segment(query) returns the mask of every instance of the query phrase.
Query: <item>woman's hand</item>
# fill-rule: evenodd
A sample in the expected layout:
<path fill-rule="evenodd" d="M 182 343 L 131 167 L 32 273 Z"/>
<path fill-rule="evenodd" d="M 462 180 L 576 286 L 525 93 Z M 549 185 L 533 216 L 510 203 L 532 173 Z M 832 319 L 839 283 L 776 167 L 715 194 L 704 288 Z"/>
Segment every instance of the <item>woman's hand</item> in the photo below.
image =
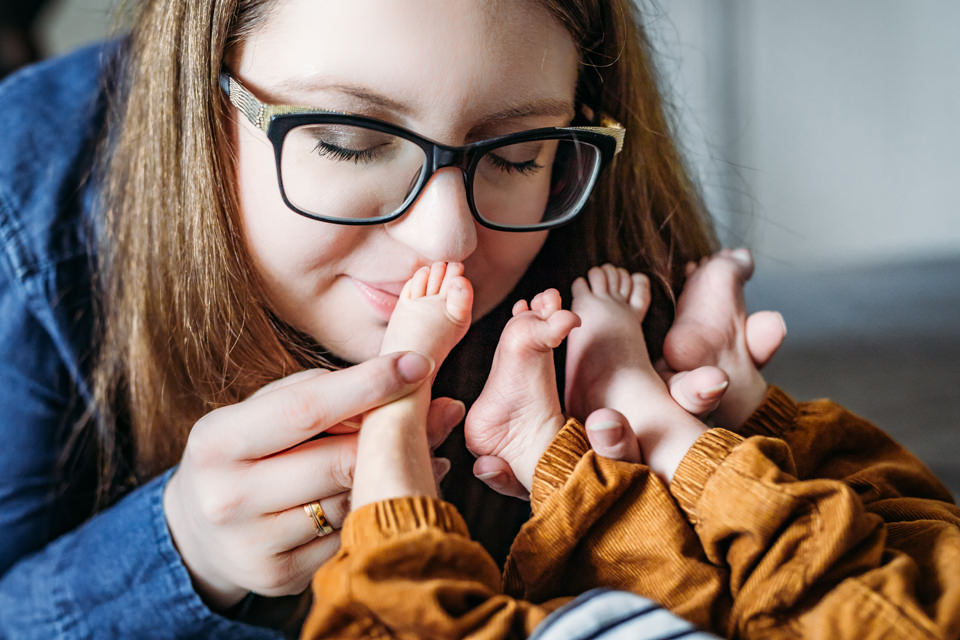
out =
<path fill-rule="evenodd" d="M 363 413 L 409 393 L 432 373 L 433 362 L 413 352 L 389 354 L 340 371 L 313 370 L 301 372 L 266 386 L 245 401 L 210 412 L 193 426 L 179 466 L 164 489 L 164 509 L 171 534 L 199 594 L 214 608 L 227 608 L 252 591 L 269 597 L 299 593 L 307 587 L 315 570 L 339 549 L 339 531 L 320 537 L 303 506 L 317 500 L 331 524 L 338 530 L 348 512 L 358 437 L 348 427 Z M 448 424 L 450 398 L 434 400 L 428 422 L 431 445 L 439 445 L 456 423 Z M 315 436 L 333 430 L 341 435 Z"/>
<path fill-rule="evenodd" d="M 785 339 L 786 327 L 781 314 L 771 311 L 761 311 L 747 315 L 743 290 L 754 271 L 754 262 L 748 249 L 725 249 L 697 263 L 688 263 L 686 273 L 687 279 L 678 301 L 675 321 L 666 336 L 663 348 L 664 357 L 658 367 L 671 387 L 678 384 L 697 391 L 696 385 L 682 379 L 695 369 L 718 368 L 729 378 L 729 385 L 710 411 L 696 411 L 698 415 L 710 414 L 711 421 L 719 426 L 736 429 L 758 408 L 764 397 L 767 385 L 759 370 L 769 361 Z"/>

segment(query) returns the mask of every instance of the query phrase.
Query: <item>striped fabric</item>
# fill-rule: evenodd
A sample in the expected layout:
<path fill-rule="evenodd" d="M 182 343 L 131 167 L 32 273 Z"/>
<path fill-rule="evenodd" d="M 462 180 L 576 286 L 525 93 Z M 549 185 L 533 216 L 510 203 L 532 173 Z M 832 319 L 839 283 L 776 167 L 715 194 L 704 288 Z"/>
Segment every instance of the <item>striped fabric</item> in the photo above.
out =
<path fill-rule="evenodd" d="M 697 629 L 692 624 L 670 612 L 651 600 L 628 592 L 605 589 L 595 589 L 585 593 L 548 616 L 536 629 L 530 640 L 669 640 L 677 639 L 690 640 L 718 640 L 718 636 Z"/>

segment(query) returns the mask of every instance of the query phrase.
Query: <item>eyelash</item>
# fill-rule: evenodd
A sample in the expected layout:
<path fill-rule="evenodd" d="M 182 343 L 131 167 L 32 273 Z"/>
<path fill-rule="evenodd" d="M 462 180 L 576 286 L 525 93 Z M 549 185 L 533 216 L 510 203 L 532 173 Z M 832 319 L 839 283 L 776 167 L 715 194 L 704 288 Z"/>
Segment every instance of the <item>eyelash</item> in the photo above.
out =
<path fill-rule="evenodd" d="M 502 170 L 508 173 L 515 172 L 524 175 L 530 175 L 543 168 L 543 165 L 537 164 L 535 160 L 532 160 L 517 164 L 509 162 L 501 158 L 493 153 L 488 154 L 488 156 L 493 165 Z"/>
<path fill-rule="evenodd" d="M 329 156 L 340 161 L 351 161 L 357 164 L 368 162 L 372 160 L 379 145 L 368 149 L 358 150 L 347 149 L 326 143 L 321 140 L 317 142 L 313 150 L 321 156 Z"/>

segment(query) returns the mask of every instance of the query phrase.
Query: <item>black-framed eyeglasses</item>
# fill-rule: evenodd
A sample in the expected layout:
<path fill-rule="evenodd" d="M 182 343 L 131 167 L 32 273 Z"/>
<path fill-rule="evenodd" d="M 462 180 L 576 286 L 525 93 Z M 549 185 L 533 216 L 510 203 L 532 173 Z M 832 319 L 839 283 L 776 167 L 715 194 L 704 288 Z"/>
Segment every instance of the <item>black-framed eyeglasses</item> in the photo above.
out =
<path fill-rule="evenodd" d="M 372 225 L 398 219 L 413 204 L 433 174 L 443 167 L 458 167 L 462 172 L 468 204 L 474 218 L 485 227 L 506 231 L 534 231 L 557 227 L 572 220 L 582 209 L 603 167 L 621 150 L 625 131 L 620 124 L 601 115 L 597 126 L 550 127 L 519 132 L 461 146 L 444 145 L 397 126 L 373 118 L 306 107 L 263 103 L 226 71 L 221 73 L 220 86 L 231 102 L 254 125 L 264 131 L 274 147 L 278 180 L 284 203 L 295 212 L 316 220 L 347 225 Z"/>

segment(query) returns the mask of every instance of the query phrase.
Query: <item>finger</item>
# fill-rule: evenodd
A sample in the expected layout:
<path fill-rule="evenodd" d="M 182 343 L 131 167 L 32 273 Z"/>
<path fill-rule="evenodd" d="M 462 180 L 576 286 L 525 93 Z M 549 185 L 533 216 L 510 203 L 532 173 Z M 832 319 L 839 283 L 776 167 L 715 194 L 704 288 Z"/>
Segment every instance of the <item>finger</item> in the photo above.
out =
<path fill-rule="evenodd" d="M 727 252 L 722 250 L 721 254 L 725 253 L 739 265 L 737 274 L 740 279 L 741 283 L 746 283 L 752 276 L 754 272 L 755 266 L 751 252 L 745 248 L 738 248 Z"/>
<path fill-rule="evenodd" d="M 704 366 L 697 369 L 674 374 L 668 378 L 667 382 L 671 395 L 678 404 L 690 413 L 699 417 L 706 416 L 717 408 L 729 384 L 729 378 L 724 371 L 714 366 Z"/>
<path fill-rule="evenodd" d="M 208 439 L 211 446 L 219 447 L 225 455 L 238 460 L 251 460 L 288 449 L 343 421 L 409 393 L 433 371 L 435 364 L 428 358 L 413 351 L 380 356 L 351 367 L 321 375 L 305 376 L 299 380 L 210 413 L 196 424 L 191 437 Z"/>
<path fill-rule="evenodd" d="M 295 578 L 275 590 L 257 590 L 260 594 L 271 597 L 300 594 L 308 588 L 314 575 L 319 568 L 336 554 L 340 547 L 341 537 L 340 531 L 336 531 L 326 536 L 315 539 L 285 554 L 288 574 Z"/>
<path fill-rule="evenodd" d="M 767 364 L 782 344 L 787 334 L 787 330 L 784 319 L 780 313 L 773 311 L 759 311 L 748 316 L 745 328 L 745 335 L 747 348 L 756 366 L 760 368 Z"/>
<path fill-rule="evenodd" d="M 433 400 L 430 405 L 428 412 L 426 429 L 429 447 L 432 451 L 442 444 L 453 430 L 464 418 L 466 411 L 464 403 L 452 398 L 441 397 Z"/>
<path fill-rule="evenodd" d="M 271 553 L 277 554 L 286 552 L 311 542 L 319 537 L 312 513 L 304 507 L 310 503 L 304 503 L 278 513 L 265 515 L 262 528 L 257 534 L 263 541 L 262 548 Z M 337 531 L 341 528 L 350 510 L 350 492 L 343 493 L 309 501 L 319 503 L 322 513 L 327 523 Z"/>
<path fill-rule="evenodd" d="M 357 456 L 357 434 L 346 434 L 311 440 L 279 454 L 261 459 L 248 465 L 237 481 L 243 486 L 238 487 L 238 494 L 248 496 L 243 508 L 247 513 L 255 514 L 279 512 L 316 500 L 318 496 L 326 496 L 351 491 Z"/>
<path fill-rule="evenodd" d="M 504 495 L 529 501 L 529 492 L 516 478 L 512 470 L 505 460 L 496 456 L 481 456 L 476 459 L 473 468 L 474 475 L 492 489 Z"/>
<path fill-rule="evenodd" d="M 594 411 L 586 418 L 585 425 L 588 440 L 596 453 L 601 456 L 615 460 L 638 463 L 643 461 L 642 455 L 636 435 L 630 430 L 628 422 L 624 416 L 615 410 L 603 408 Z"/>
<path fill-rule="evenodd" d="M 331 370 L 320 368 L 309 369 L 295 373 L 270 383 L 262 387 L 252 394 L 249 398 L 255 398 L 271 391 L 304 381 L 326 374 L 331 373 Z"/>

